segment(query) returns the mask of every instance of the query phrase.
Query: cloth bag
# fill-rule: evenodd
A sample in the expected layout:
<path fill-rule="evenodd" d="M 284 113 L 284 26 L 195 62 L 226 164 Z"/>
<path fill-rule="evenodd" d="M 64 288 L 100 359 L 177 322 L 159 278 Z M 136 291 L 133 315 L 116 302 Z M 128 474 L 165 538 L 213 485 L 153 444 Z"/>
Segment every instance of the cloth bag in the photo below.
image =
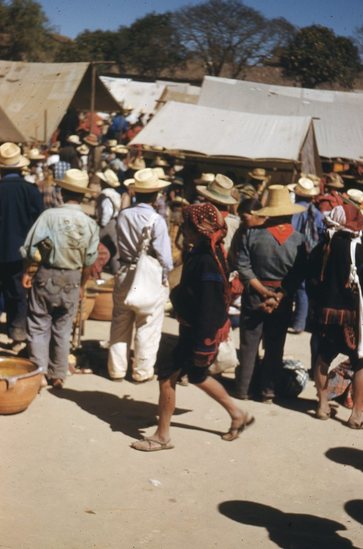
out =
<path fill-rule="evenodd" d="M 209 373 L 213 375 L 219 374 L 227 370 L 236 368 L 238 364 L 238 360 L 237 353 L 233 339 L 230 331 L 227 339 L 219 344 L 218 352 L 214 362 L 209 368 Z"/>
<path fill-rule="evenodd" d="M 143 230 L 141 240 L 139 244 L 139 254 L 135 266 L 131 266 L 134 270 L 133 279 L 130 288 L 124 301 L 124 303 L 138 314 L 147 316 L 152 314 L 154 309 L 160 298 L 163 290 L 162 281 L 162 267 L 158 260 L 147 253 L 150 245 L 151 235 L 151 230 L 157 217 L 156 212 L 150 219 L 149 223 Z"/>

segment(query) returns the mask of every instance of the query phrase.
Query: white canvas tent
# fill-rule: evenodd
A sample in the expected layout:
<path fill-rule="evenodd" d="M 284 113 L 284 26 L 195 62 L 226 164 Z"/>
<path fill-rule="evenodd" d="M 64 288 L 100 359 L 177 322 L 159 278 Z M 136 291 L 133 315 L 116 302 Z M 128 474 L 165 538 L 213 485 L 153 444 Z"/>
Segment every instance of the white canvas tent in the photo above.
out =
<path fill-rule="evenodd" d="M 0 61 L 0 104 L 5 114 L 17 132 L 19 138 L 15 141 L 48 141 L 70 105 L 81 110 L 89 110 L 91 106 L 92 68 L 89 63 L 32 63 L 5 61 Z M 94 84 L 95 94 L 94 110 L 105 111 L 116 110 L 119 106 L 97 76 L 95 76 Z M 0 136 L 1 141 L 14 140 L 12 132 L 3 127 Z"/>
<path fill-rule="evenodd" d="M 270 115 L 299 116 L 309 116 L 313 118 L 319 155 L 326 158 L 343 158 L 353 160 L 362 160 L 363 152 L 363 94 L 355 92 L 342 92 L 299 88 L 256 83 L 252 82 L 205 76 L 198 101 L 199 105 L 227 110 Z"/>
<path fill-rule="evenodd" d="M 264 162 L 264 161 L 297 164 L 301 163 L 302 172 L 318 173 L 319 168 L 313 127 L 311 117 L 272 116 L 251 114 L 173 102 L 169 102 L 160 110 L 143 130 L 132 140 L 131 145 L 161 146 L 169 150 L 178 150 L 211 158 L 247 159 L 251 161 Z"/>
<path fill-rule="evenodd" d="M 133 112 L 148 114 L 154 113 L 156 107 L 156 103 L 164 92 L 166 85 L 160 82 L 144 82 L 134 81 L 127 78 L 105 77 L 102 76 L 101 79 L 118 103 L 123 106 L 132 108 Z"/>

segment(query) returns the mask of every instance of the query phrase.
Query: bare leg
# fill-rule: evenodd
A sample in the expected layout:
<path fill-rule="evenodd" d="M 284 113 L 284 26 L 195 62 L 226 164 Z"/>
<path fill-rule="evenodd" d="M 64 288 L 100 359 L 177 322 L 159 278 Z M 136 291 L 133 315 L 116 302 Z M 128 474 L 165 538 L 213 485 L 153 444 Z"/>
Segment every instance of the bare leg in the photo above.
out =
<path fill-rule="evenodd" d="M 170 422 L 175 409 L 176 399 L 176 383 L 179 377 L 180 371 L 176 371 L 170 378 L 159 381 L 159 388 L 160 392 L 159 397 L 159 420 L 157 429 L 152 437 L 152 439 L 165 443 L 170 440 Z"/>
<path fill-rule="evenodd" d="M 352 428 L 362 428 L 363 424 L 363 369 L 359 369 L 355 374 L 353 380 L 353 407 L 351 415 L 348 421 L 348 426 Z"/>
<path fill-rule="evenodd" d="M 234 440 L 243 429 L 246 426 L 250 424 L 254 421 L 253 417 L 242 411 L 228 394 L 223 386 L 215 379 L 211 377 L 207 377 L 205 381 L 195 385 L 198 387 L 215 400 L 228 412 L 232 420 L 229 432 L 223 435 L 224 440 Z"/>
<path fill-rule="evenodd" d="M 314 374 L 315 381 L 319 403 L 317 413 L 317 417 L 320 419 L 329 419 L 331 411 L 328 400 L 328 393 L 327 386 L 329 365 L 322 360 L 321 356 L 318 356 Z"/>

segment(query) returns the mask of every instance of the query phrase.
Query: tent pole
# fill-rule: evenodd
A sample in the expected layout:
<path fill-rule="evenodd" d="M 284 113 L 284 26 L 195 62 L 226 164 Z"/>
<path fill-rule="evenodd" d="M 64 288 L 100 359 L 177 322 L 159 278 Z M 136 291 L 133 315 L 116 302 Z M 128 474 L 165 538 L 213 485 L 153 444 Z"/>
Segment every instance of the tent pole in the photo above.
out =
<path fill-rule="evenodd" d="M 90 116 L 90 133 L 92 133 L 95 107 L 95 98 L 96 78 L 96 69 L 95 65 L 92 61 L 91 64 L 91 95 Z"/>
<path fill-rule="evenodd" d="M 47 141 L 47 109 L 45 109 L 44 112 L 44 136 L 43 138 L 45 144 Z"/>

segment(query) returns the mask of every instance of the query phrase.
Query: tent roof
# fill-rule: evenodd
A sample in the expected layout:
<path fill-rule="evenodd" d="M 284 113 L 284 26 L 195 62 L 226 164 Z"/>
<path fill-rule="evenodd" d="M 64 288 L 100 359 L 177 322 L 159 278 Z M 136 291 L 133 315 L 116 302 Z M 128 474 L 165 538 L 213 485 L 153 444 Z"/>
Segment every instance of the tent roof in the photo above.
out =
<path fill-rule="evenodd" d="M 219 108 L 228 110 L 262 114 L 293 116 L 309 116 L 313 117 L 319 155 L 323 157 L 332 158 L 338 157 L 355 160 L 362 160 L 363 150 L 363 94 L 355 92 L 344 92 L 321 90 L 314 90 L 292 87 L 271 85 L 231 79 L 212 77 L 205 77 L 203 83 L 198 104 L 204 106 Z"/>
<path fill-rule="evenodd" d="M 301 149 L 311 126 L 311 117 L 270 116 L 230 111 L 219 109 L 173 102 L 168 102 L 154 117 L 142 131 L 132 140 L 131 144 L 142 144 L 152 146 L 161 146 L 167 149 L 180 150 L 211 156 L 247 158 L 257 160 L 268 160 L 298 161 Z"/>
<path fill-rule="evenodd" d="M 90 110 L 92 70 L 89 63 L 28 63 L 22 62 L 0 61 L 0 104 L 10 120 L 25 140 L 34 140 L 47 141 L 57 127 L 70 104 L 79 109 Z M 118 109 L 118 104 L 96 76 L 95 99 L 95 109 L 104 111 Z M 10 136 L 5 138 L 10 140 Z"/>
<path fill-rule="evenodd" d="M 24 136 L 19 132 L 11 121 L 2 109 L 0 107 L 0 142 L 4 142 L 8 141 L 15 142 L 21 142 L 25 141 Z"/>
<path fill-rule="evenodd" d="M 149 114 L 155 112 L 156 102 L 158 101 L 165 89 L 165 84 L 160 82 L 153 82 L 155 83 L 134 81 L 127 78 L 105 77 L 101 77 L 102 81 L 118 103 L 129 106 L 136 112 L 144 112 L 145 114 Z"/>

